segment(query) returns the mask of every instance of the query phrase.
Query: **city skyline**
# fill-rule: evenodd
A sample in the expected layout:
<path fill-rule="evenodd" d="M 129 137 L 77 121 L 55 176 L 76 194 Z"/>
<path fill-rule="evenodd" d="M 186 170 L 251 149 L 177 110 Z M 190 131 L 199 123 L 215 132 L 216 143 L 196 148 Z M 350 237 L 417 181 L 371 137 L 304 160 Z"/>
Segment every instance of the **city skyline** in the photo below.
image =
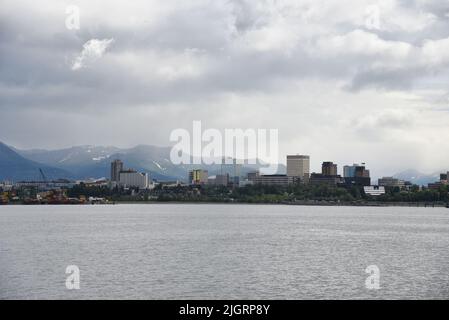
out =
<path fill-rule="evenodd" d="M 306 155 L 309 159 L 309 174 L 314 173 L 320 173 L 322 169 L 322 164 L 328 162 L 335 164 L 338 168 L 338 174 L 344 177 L 344 170 L 346 166 L 349 166 L 361 164 L 363 165 L 367 164 L 371 168 L 376 166 L 370 162 L 362 160 L 358 161 L 352 161 L 338 162 L 331 158 L 321 159 L 317 159 L 312 155 Z M 19 151 L 19 154 L 31 152 L 57 152 L 83 149 L 86 149 L 87 153 L 91 149 L 108 149 L 112 148 L 114 150 L 131 150 L 145 145 L 138 145 L 131 148 L 118 148 L 115 146 L 99 146 L 89 145 L 75 146 L 59 149 L 43 149 L 38 147 L 31 149 L 19 149 L 14 146 L 8 145 L 13 149 L 11 150 Z M 425 172 L 420 169 L 422 168 L 410 168 L 404 167 L 396 171 L 390 170 L 386 172 L 381 172 L 374 170 L 371 177 L 375 180 L 385 177 L 391 177 L 410 170 L 425 175 L 435 175 L 445 171 L 446 167 L 430 172 Z M 288 157 L 303 157 L 298 153 L 291 152 L 290 154 L 286 154 L 284 157 L 280 156 L 280 160 L 277 164 L 287 167 Z M 154 147 L 164 149 L 171 149 L 167 146 L 157 146 L 147 145 L 149 147 Z M 93 158 L 94 161 L 99 161 L 101 157 L 99 158 Z M 110 155 L 106 155 L 107 158 L 113 154 Z M 284 171 L 280 168 L 281 173 Z M 230 159 L 233 157 L 225 157 Z M 45 165 L 45 163 L 41 163 L 41 165 Z"/>

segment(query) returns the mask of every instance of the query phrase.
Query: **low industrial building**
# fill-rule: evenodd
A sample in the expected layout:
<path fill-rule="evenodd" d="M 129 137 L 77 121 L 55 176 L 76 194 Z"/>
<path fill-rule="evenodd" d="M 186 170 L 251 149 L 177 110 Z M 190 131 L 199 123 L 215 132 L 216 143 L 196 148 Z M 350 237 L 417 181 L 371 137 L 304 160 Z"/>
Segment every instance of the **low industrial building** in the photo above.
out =
<path fill-rule="evenodd" d="M 260 175 L 254 178 L 254 184 L 266 185 L 287 186 L 290 184 L 294 184 L 295 182 L 299 180 L 299 177 L 294 177 L 285 175 L 281 175 L 277 174 L 278 175 Z"/>
<path fill-rule="evenodd" d="M 391 177 L 383 177 L 378 180 L 378 184 L 379 186 L 390 187 L 396 187 L 403 188 L 405 185 L 405 181 Z"/>
<path fill-rule="evenodd" d="M 68 189 L 72 188 L 76 183 L 75 182 L 64 179 L 57 179 L 59 180 L 49 181 L 25 181 L 17 182 L 14 184 L 14 188 L 35 188 L 40 191 L 42 191 Z"/>
<path fill-rule="evenodd" d="M 213 176 L 208 178 L 208 183 L 209 185 L 224 186 L 228 186 L 230 182 L 230 179 L 229 174 L 222 174 L 224 175 L 219 175 Z"/>
<path fill-rule="evenodd" d="M 338 175 L 326 175 L 314 173 L 312 173 L 310 177 L 309 183 L 312 185 L 318 185 L 322 184 L 333 185 L 337 185 L 341 183 L 342 183 L 343 179 Z"/>

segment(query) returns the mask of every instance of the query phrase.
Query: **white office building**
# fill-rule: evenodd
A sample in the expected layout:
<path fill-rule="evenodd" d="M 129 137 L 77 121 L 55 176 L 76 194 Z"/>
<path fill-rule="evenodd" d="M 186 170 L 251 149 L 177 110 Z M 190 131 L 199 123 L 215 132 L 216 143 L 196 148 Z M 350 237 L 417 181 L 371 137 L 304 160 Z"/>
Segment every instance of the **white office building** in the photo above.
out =
<path fill-rule="evenodd" d="M 384 195 L 385 193 L 385 187 L 383 186 L 364 186 L 364 190 L 365 194 L 372 196 L 377 196 Z"/>
<path fill-rule="evenodd" d="M 126 187 L 131 188 L 148 189 L 150 186 L 150 181 L 149 176 L 147 173 L 143 173 L 137 172 L 133 170 L 128 170 L 124 171 L 120 171 L 120 185 Z"/>

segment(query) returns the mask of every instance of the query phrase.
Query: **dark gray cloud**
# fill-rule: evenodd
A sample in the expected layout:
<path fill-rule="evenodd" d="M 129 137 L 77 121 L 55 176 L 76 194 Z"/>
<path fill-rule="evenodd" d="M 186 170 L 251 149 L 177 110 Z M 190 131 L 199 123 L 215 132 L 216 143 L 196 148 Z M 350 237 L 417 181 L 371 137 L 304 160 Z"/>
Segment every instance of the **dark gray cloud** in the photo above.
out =
<path fill-rule="evenodd" d="M 379 122 L 370 122 L 370 117 L 379 118 L 393 114 L 401 120 L 401 114 L 414 114 L 421 119 L 399 127 L 393 134 L 409 134 L 402 140 L 390 139 L 392 149 L 423 143 L 422 136 L 432 137 L 428 129 L 441 130 L 433 111 L 444 109 L 448 92 L 445 86 L 449 72 L 449 9 L 447 1 L 327 1 L 321 0 L 247 1 L 243 0 L 229 1 L 136 1 L 132 3 L 76 1 L 72 3 L 44 1 L 38 3 L 6 0 L 0 12 L 0 140 L 21 146 L 60 146 L 66 144 L 114 144 L 114 140 L 122 145 L 138 143 L 166 144 L 170 130 L 198 119 L 217 127 L 276 127 L 286 134 L 282 152 L 298 152 L 290 149 L 298 144 L 309 152 L 325 156 L 324 146 L 331 148 L 324 132 L 355 147 L 365 139 L 373 141 L 372 137 L 385 137 L 392 132 Z M 78 5 L 81 11 L 81 30 L 65 29 L 65 7 L 70 4 Z M 367 24 L 367 8 L 374 5 L 378 10 L 378 27 Z M 83 46 L 89 43 L 101 43 L 113 39 L 108 46 L 83 54 Z M 369 137 L 356 125 L 348 127 L 352 123 L 369 123 Z M 376 160 L 376 151 L 359 150 Z M 119 133 L 111 133 L 111 125 L 121 126 Z M 431 161 L 422 165 L 435 167 L 442 163 Z M 437 149 L 442 142 L 436 139 L 433 146 Z M 76 62 L 82 61 L 78 68 L 73 67 Z M 41 115 L 44 119 L 33 123 Z M 321 142 L 320 148 L 312 142 Z"/>

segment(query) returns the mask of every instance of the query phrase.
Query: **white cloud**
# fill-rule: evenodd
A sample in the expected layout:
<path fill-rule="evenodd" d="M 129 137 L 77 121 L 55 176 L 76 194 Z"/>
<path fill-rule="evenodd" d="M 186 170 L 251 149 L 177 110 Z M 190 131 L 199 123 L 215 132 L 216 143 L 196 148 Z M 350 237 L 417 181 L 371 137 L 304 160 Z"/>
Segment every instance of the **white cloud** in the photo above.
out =
<path fill-rule="evenodd" d="M 389 41 L 381 39 L 377 34 L 358 29 L 357 29 L 348 33 L 320 39 L 317 49 L 329 56 L 333 54 L 342 55 L 351 55 L 376 57 L 380 60 L 383 59 L 390 60 L 388 59 L 400 60 L 408 56 L 412 48 L 410 44 L 398 41 Z"/>
<path fill-rule="evenodd" d="M 95 39 L 91 39 L 84 44 L 82 52 L 75 59 L 72 65 L 71 70 L 77 70 L 83 68 L 87 64 L 94 62 L 97 59 L 101 58 L 108 48 L 114 41 L 114 39 L 105 39 L 101 40 Z"/>

